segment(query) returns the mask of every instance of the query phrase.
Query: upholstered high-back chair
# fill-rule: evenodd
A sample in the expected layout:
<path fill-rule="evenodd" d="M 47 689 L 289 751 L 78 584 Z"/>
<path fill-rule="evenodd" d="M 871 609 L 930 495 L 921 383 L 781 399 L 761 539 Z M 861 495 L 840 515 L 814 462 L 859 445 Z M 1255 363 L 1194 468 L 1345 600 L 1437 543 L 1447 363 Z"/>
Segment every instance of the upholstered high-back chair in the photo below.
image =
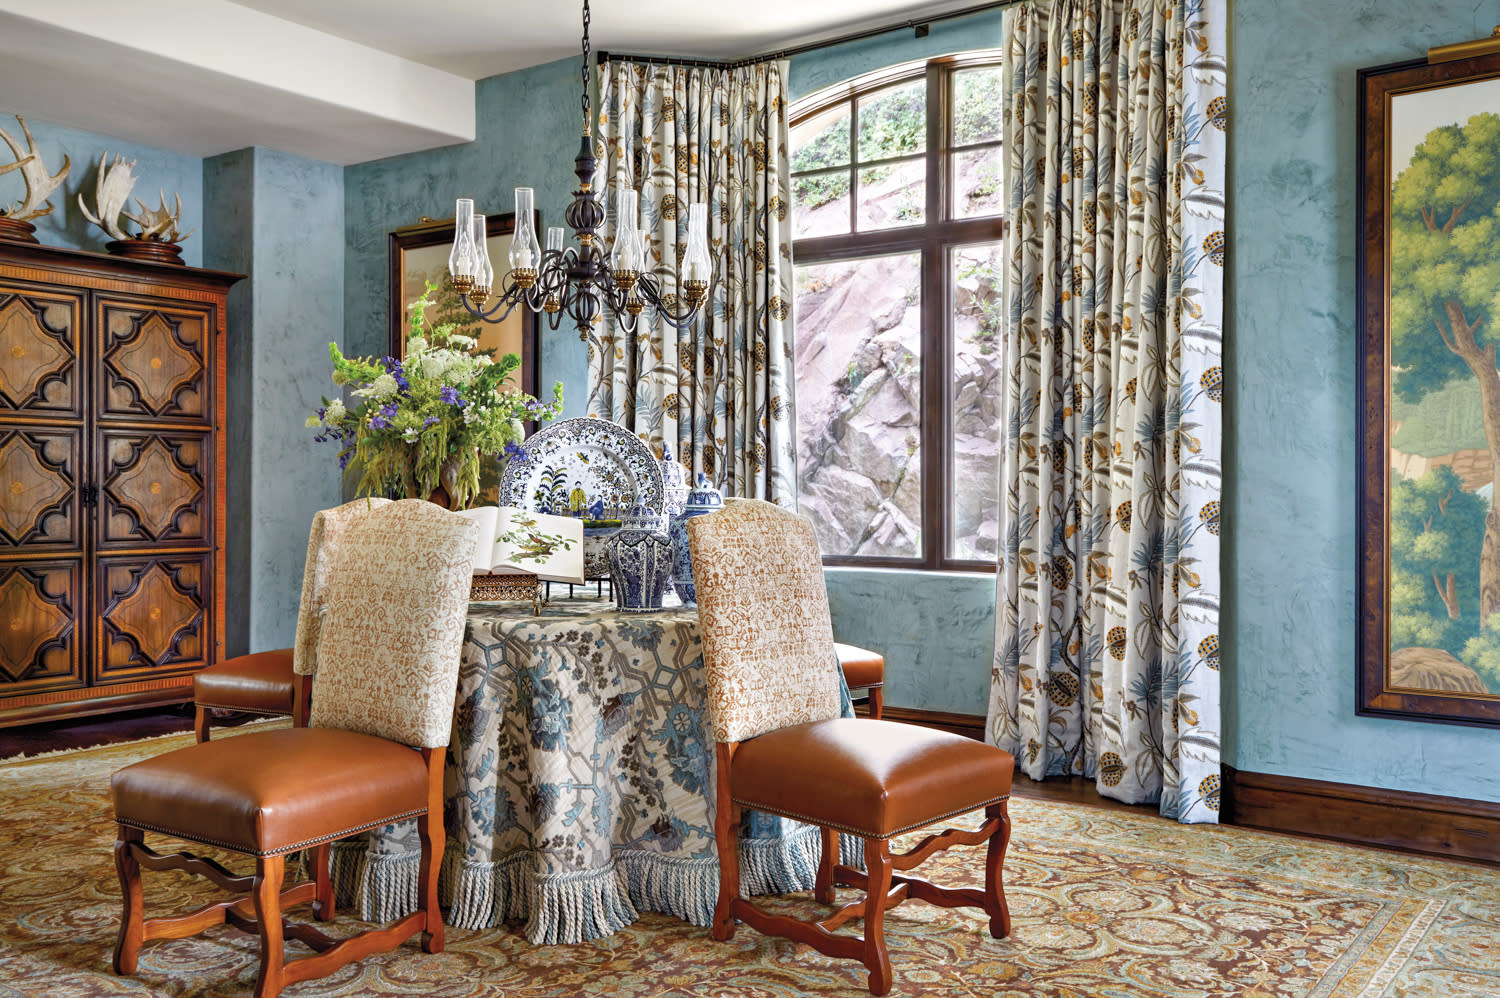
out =
<path fill-rule="evenodd" d="M 194 677 L 195 732 L 200 742 L 209 740 L 211 712 L 220 709 L 268 715 L 291 715 L 294 725 L 307 726 L 320 612 L 330 568 L 345 532 L 363 517 L 391 503 L 385 498 L 361 499 L 315 514 L 307 548 L 295 647 L 236 656 L 197 672 Z"/>
<path fill-rule="evenodd" d="M 715 838 L 720 868 L 720 890 L 712 929 L 715 939 L 728 940 L 738 919 L 763 932 L 803 942 L 830 956 L 858 959 L 868 968 L 871 994 L 886 995 L 893 980 L 883 929 L 885 911 L 909 896 L 947 907 L 978 906 L 989 915 L 989 932 L 997 939 L 1010 933 L 1000 870 L 1010 830 L 1007 808 L 1015 759 L 1000 749 L 950 733 L 876 719 L 841 718 L 838 673 L 821 561 L 811 523 L 797 515 L 760 500 L 737 500 L 718 512 L 688 520 L 687 528 L 698 598 L 712 727 L 717 746 Z M 740 894 L 737 833 L 743 807 L 819 825 L 823 832 L 816 898 L 832 905 L 837 883 L 863 888 L 867 893 L 820 920 L 806 922 L 769 914 Z M 952 845 L 988 843 L 983 890 L 944 888 L 905 873 L 935 851 Z M 906 853 L 892 855 L 891 838 L 980 809 L 986 814 L 978 831 L 951 829 L 927 837 Z M 866 871 L 837 865 L 839 833 L 863 838 Z M 864 937 L 835 933 L 845 922 L 863 917 Z"/>
<path fill-rule="evenodd" d="M 308 727 L 247 733 L 197 744 L 135 764 L 116 773 L 111 784 L 118 835 L 114 852 L 125 906 L 113 961 L 117 973 L 135 973 L 140 945 L 150 939 L 183 937 L 224 922 L 259 935 L 261 963 L 256 998 L 276 996 L 287 983 L 318 977 L 367 954 L 393 948 L 420 930 L 427 953 L 441 952 L 444 934 L 436 887 L 444 843 L 442 820 L 443 763 L 450 730 L 478 529 L 474 522 L 419 499 L 382 505 L 348 526 L 326 569 L 320 625 L 314 642 L 319 684 Z M 387 927 L 337 941 L 307 925 L 283 925 L 282 909 L 313 900 L 315 916 L 325 921 L 334 914 L 328 867 L 330 842 L 409 817 L 416 817 L 421 844 L 419 909 Z M 144 920 L 140 867 L 199 873 L 229 891 L 252 895 L 178 916 Z M 144 845 L 144 832 L 158 833 L 254 856 L 255 874 L 237 877 L 218 864 L 186 853 L 161 856 Z M 283 889 L 285 856 L 311 848 L 313 879 Z M 318 955 L 287 962 L 282 947 L 287 935 L 310 945 Z"/>

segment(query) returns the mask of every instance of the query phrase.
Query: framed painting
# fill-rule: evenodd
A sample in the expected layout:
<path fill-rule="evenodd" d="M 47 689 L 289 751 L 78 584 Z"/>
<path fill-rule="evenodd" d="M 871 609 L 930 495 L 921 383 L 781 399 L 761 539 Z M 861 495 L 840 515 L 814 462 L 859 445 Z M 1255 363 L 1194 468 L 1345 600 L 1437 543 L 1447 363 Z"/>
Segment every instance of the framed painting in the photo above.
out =
<path fill-rule="evenodd" d="M 501 324 L 483 323 L 466 312 L 448 274 L 448 258 L 453 238 L 454 219 L 435 221 L 424 218 L 421 223 L 389 234 L 389 353 L 396 358 L 403 358 L 410 305 L 422 295 L 429 280 L 439 285 L 434 305 L 427 310 L 428 323 L 455 323 L 463 334 L 476 338 L 479 349 L 495 349 L 496 356 L 515 352 L 522 361 L 512 376 L 515 389 L 535 395 L 539 355 L 538 329 L 530 309 L 518 308 Z M 514 225 L 514 214 L 486 216 L 486 228 L 489 257 L 496 271 L 496 287 L 508 271 L 508 257 Z"/>
<path fill-rule="evenodd" d="M 1435 49 L 1433 59 L 1360 70 L 1358 321 L 1361 359 L 1359 481 L 1360 558 L 1357 714 L 1500 727 L 1500 511 L 1494 491 L 1500 464 L 1500 373 L 1496 360 L 1500 336 L 1500 52 L 1443 61 Z"/>

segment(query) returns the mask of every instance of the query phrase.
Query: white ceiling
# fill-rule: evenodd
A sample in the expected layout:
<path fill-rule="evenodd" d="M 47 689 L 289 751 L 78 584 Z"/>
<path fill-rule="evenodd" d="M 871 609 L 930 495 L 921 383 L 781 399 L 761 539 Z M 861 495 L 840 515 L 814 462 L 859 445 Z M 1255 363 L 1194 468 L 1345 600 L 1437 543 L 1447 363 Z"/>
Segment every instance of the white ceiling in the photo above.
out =
<path fill-rule="evenodd" d="M 0 0 L 0 110 L 192 155 L 206 156 L 254 145 L 344 165 L 474 139 L 473 80 L 580 54 L 581 0 L 175 0 Z M 974 0 L 600 0 L 592 6 L 591 43 L 596 50 L 718 59 L 738 58 L 973 6 Z"/>

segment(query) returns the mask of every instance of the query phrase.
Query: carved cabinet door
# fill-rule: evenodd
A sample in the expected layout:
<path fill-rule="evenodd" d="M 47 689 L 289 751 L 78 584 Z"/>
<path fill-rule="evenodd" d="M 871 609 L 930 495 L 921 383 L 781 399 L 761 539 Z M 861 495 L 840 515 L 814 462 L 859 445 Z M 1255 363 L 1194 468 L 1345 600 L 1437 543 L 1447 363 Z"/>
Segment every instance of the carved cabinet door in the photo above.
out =
<path fill-rule="evenodd" d="M 86 680 L 84 635 L 79 631 L 88 609 L 83 569 L 87 543 L 83 510 L 86 443 L 80 329 L 84 306 L 83 293 L 67 293 L 19 282 L 0 282 L 0 690 L 7 693 L 47 691 L 79 686 Z"/>
<path fill-rule="evenodd" d="M 99 605 L 94 683 L 133 680 L 194 670 L 208 663 L 217 637 L 212 631 L 215 482 L 213 315 L 207 307 L 101 295 L 94 300 L 98 379 L 94 387 L 98 415 L 94 441 L 98 496 L 93 525 L 96 554 L 95 591 Z"/>

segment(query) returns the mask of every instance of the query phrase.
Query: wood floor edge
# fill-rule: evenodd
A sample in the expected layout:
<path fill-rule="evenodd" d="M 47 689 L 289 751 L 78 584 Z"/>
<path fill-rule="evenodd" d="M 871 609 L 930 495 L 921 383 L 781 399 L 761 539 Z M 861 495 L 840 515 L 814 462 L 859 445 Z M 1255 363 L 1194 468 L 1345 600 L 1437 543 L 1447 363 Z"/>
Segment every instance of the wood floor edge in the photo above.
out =
<path fill-rule="evenodd" d="M 1383 848 L 1500 865 L 1500 803 L 1496 803 L 1237 770 L 1224 765 L 1225 802 L 1221 817 L 1224 823 L 1284 833 L 1306 835 Z"/>
<path fill-rule="evenodd" d="M 977 740 L 984 740 L 985 717 L 980 715 L 891 706 L 887 705 L 882 712 L 882 719 L 920 725 L 947 731 Z M 865 708 L 861 705 L 859 711 L 862 715 Z"/>

